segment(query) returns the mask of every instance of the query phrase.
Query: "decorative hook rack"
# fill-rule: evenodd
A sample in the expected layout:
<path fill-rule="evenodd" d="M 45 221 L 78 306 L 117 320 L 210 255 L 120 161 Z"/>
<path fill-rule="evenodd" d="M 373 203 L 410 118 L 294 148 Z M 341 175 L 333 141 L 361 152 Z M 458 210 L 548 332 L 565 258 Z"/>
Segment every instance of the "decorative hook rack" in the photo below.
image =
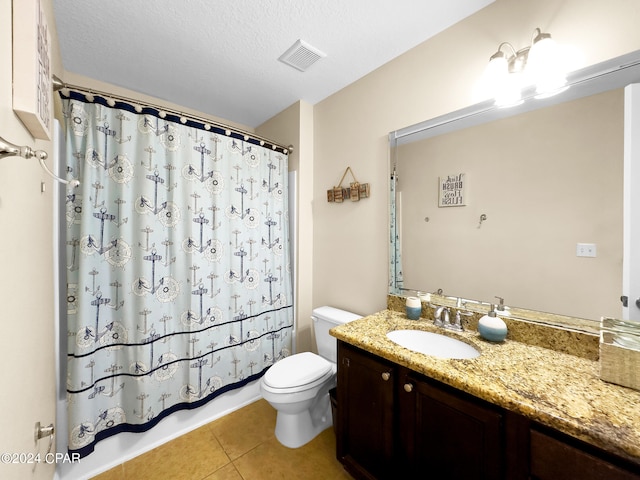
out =
<path fill-rule="evenodd" d="M 46 165 L 45 161 L 48 157 L 48 154 L 42 150 L 34 150 L 30 147 L 26 146 L 18 146 L 7 141 L 0 137 L 0 159 L 12 156 L 18 156 L 29 159 L 34 157 L 38 159 L 41 166 L 47 174 L 57 181 L 64 184 L 69 184 L 74 188 L 79 186 L 80 182 L 76 179 L 72 180 L 66 180 L 54 174 Z"/>

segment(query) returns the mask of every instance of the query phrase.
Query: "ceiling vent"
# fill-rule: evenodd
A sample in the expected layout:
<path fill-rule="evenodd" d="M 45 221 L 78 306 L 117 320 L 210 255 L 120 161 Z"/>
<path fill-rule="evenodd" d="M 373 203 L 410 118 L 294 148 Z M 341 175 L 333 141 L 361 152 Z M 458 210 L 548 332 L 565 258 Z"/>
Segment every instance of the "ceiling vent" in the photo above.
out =
<path fill-rule="evenodd" d="M 279 58 L 280 61 L 291 66 L 296 69 L 303 72 L 307 70 L 312 65 L 317 61 L 326 56 L 324 53 L 299 39 L 283 54 Z"/>

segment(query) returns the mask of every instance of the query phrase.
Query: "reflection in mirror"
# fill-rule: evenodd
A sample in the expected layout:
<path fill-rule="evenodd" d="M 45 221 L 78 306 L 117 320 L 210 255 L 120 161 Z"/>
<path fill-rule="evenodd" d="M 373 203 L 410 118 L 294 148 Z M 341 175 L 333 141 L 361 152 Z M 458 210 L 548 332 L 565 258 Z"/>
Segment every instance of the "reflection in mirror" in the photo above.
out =
<path fill-rule="evenodd" d="M 496 303 L 496 296 L 503 297 L 507 306 L 599 321 L 601 316 L 621 317 L 623 229 L 624 87 L 640 78 L 637 65 L 627 67 L 631 60 L 640 58 L 636 53 L 574 73 L 569 79 L 574 85 L 559 98 L 527 101 L 519 110 L 496 109 L 486 103 L 391 133 L 391 231 L 392 247 L 390 293 L 403 295 L 406 289 L 432 292 L 442 289 L 445 295 Z"/>

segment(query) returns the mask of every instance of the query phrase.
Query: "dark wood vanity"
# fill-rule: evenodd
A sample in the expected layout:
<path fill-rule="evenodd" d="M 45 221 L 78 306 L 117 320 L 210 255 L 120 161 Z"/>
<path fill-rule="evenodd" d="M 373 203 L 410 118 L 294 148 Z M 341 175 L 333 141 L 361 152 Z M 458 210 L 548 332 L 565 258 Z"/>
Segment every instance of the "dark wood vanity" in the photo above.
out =
<path fill-rule="evenodd" d="M 499 406 L 474 396 L 344 341 L 338 341 L 338 372 L 337 456 L 349 473 L 356 479 L 432 478 L 437 479 L 496 479 L 515 480 L 522 479 L 559 480 L 580 479 L 627 480 L 640 478 L 640 464 L 613 454 Z"/>

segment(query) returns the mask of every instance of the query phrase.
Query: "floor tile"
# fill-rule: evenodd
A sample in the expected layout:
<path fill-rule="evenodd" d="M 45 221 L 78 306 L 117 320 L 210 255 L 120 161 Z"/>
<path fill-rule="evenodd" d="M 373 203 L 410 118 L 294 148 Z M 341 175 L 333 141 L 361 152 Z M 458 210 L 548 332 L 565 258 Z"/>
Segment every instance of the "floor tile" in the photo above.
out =
<path fill-rule="evenodd" d="M 233 460 L 248 452 L 265 441 L 274 437 L 275 433 L 276 412 L 266 400 L 261 399 L 241 409 L 231 413 L 209 424 L 210 427 L 229 457 Z"/>
<path fill-rule="evenodd" d="M 124 468 L 122 464 L 92 478 L 92 480 L 125 480 L 124 472 Z"/>
<path fill-rule="evenodd" d="M 244 479 L 259 480 L 293 480 L 297 479 L 312 480 L 334 480 L 351 478 L 344 470 L 342 466 L 335 457 L 335 437 L 332 429 L 327 429 L 309 443 L 297 449 L 290 449 L 282 445 L 274 438 L 270 439 L 236 460 L 234 464 Z"/>
<path fill-rule="evenodd" d="M 209 476 L 208 476 L 203 480 L 244 480 L 233 464 L 228 464 L 215 472 Z"/>
<path fill-rule="evenodd" d="M 94 478 L 93 480 L 143 480 L 147 479 L 196 480 L 347 480 L 351 479 L 335 457 L 336 438 L 332 428 L 327 429 L 307 444 L 297 449 L 290 449 L 280 444 L 275 437 L 276 411 L 265 401 L 261 399 L 211 423 L 131 460 Z"/>
<path fill-rule="evenodd" d="M 200 480 L 213 473 L 228 464 L 230 460 L 208 426 L 199 428 L 129 461 L 124 464 L 125 480 L 165 479 L 180 480 Z"/>

